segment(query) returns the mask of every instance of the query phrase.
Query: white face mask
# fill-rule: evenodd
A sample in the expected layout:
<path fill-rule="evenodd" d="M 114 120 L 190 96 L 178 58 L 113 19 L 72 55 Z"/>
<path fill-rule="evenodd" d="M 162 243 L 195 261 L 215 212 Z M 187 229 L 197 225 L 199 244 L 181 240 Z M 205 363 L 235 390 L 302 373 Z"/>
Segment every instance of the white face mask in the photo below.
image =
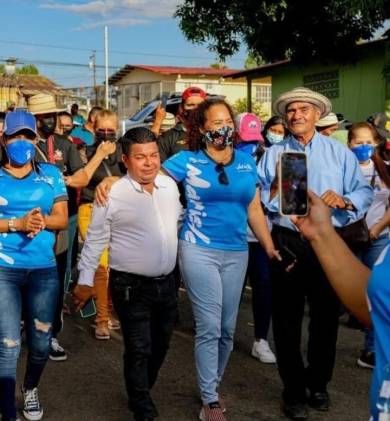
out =
<path fill-rule="evenodd" d="M 268 130 L 266 136 L 270 143 L 275 144 L 280 143 L 282 140 L 283 142 L 284 136 L 280 134 L 278 134 L 272 133 L 272 132 Z"/>

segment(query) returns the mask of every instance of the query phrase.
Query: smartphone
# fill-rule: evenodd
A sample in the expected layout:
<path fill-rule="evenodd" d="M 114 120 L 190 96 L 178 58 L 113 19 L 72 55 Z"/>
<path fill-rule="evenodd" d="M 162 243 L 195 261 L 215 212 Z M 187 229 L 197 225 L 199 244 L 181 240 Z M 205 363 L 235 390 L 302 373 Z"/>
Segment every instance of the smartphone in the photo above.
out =
<path fill-rule="evenodd" d="M 297 262 L 297 257 L 295 253 L 290 250 L 287 246 L 283 245 L 280 246 L 279 251 L 280 253 L 282 258 L 282 262 L 285 267 L 287 267 L 296 262 Z"/>
<path fill-rule="evenodd" d="M 80 314 L 82 318 L 86 318 L 94 316 L 96 313 L 96 307 L 95 302 L 93 298 L 92 298 L 88 300 L 88 301 L 85 305 L 80 311 Z"/>
<path fill-rule="evenodd" d="M 161 107 L 165 109 L 166 109 L 167 103 L 169 97 L 169 93 L 165 92 L 164 92 L 161 97 Z"/>
<path fill-rule="evenodd" d="M 305 216 L 308 212 L 308 184 L 307 161 L 307 157 L 305 153 L 299 152 L 284 152 L 280 155 L 279 166 L 279 211 L 281 215 L 286 216 L 296 215 L 299 216 Z"/>

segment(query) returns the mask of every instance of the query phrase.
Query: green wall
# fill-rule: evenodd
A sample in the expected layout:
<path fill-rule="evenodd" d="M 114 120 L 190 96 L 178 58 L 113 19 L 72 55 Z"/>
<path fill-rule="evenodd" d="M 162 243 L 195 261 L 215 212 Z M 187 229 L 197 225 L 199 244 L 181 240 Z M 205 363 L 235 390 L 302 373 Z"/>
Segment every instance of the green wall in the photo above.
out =
<path fill-rule="evenodd" d="M 338 71 L 338 80 L 332 80 L 330 85 L 333 90 L 338 90 L 337 97 L 331 99 L 334 112 L 344 114 L 344 117 L 352 121 L 359 121 L 364 120 L 372 113 L 385 110 L 385 80 L 383 76 L 383 70 L 385 62 L 385 52 L 386 42 L 373 42 L 359 48 L 359 59 L 355 65 L 325 65 L 315 64 L 304 67 L 299 67 L 291 65 L 280 66 L 274 68 L 269 72 L 272 77 L 272 98 L 274 99 L 280 94 L 295 87 L 304 86 L 304 77 L 322 74 L 325 72 L 331 72 Z"/>

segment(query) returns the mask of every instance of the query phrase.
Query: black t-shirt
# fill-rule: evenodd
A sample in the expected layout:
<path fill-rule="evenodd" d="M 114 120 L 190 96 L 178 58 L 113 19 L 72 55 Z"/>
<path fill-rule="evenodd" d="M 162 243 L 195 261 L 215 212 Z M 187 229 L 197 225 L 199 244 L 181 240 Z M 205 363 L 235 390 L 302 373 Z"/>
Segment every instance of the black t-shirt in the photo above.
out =
<path fill-rule="evenodd" d="M 117 146 L 116 151 L 105 159 L 104 159 L 95 172 L 89 184 L 82 190 L 81 197 L 81 204 L 90 203 L 94 201 L 95 190 L 98 184 L 105 178 L 109 176 L 118 176 L 120 177 L 126 174 L 126 168 L 123 163 L 121 158 L 122 152 L 121 146 L 118 142 Z M 94 144 L 86 147 L 86 154 L 88 161 L 92 158 L 96 151 L 98 145 Z"/>
<path fill-rule="evenodd" d="M 185 131 L 182 123 L 178 123 L 178 124 L 161 135 L 158 139 L 158 144 L 161 162 L 163 162 L 172 156 L 184 149 L 187 149 L 187 142 L 185 138 Z"/>
<path fill-rule="evenodd" d="M 54 156 L 54 163 L 64 176 L 72 175 L 80 169 L 84 167 L 81 157 L 76 145 L 74 144 L 65 136 L 54 134 L 53 148 Z M 68 197 L 68 212 L 69 216 L 77 214 L 78 207 L 77 204 L 77 189 L 71 187 L 67 187 Z M 37 146 L 46 158 L 48 162 L 50 160 L 47 145 L 47 141 L 40 140 Z M 40 152 L 36 151 L 35 160 L 38 162 L 44 162 L 45 160 Z"/>

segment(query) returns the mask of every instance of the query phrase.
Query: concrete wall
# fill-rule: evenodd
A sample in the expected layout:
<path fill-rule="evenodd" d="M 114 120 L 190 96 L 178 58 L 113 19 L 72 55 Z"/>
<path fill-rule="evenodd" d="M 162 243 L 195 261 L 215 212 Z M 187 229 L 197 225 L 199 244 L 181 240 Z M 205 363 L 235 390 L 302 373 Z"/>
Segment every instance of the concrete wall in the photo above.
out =
<path fill-rule="evenodd" d="M 147 102 L 163 91 L 172 92 L 181 92 L 189 86 L 197 86 L 212 94 L 225 96 L 228 101 L 232 104 L 239 99 L 246 98 L 247 93 L 246 82 L 244 78 L 235 80 L 222 78 L 218 76 L 208 76 L 206 77 L 182 75 L 165 75 L 141 69 L 134 69 L 125 76 L 116 84 L 118 88 L 118 114 L 120 118 L 125 118 L 131 116 L 136 112 Z M 254 82 L 254 86 L 262 84 L 270 84 L 270 78 L 264 78 Z M 267 111 L 270 107 L 270 102 L 264 106 Z M 253 96 L 255 101 L 255 88 L 253 88 Z"/>

